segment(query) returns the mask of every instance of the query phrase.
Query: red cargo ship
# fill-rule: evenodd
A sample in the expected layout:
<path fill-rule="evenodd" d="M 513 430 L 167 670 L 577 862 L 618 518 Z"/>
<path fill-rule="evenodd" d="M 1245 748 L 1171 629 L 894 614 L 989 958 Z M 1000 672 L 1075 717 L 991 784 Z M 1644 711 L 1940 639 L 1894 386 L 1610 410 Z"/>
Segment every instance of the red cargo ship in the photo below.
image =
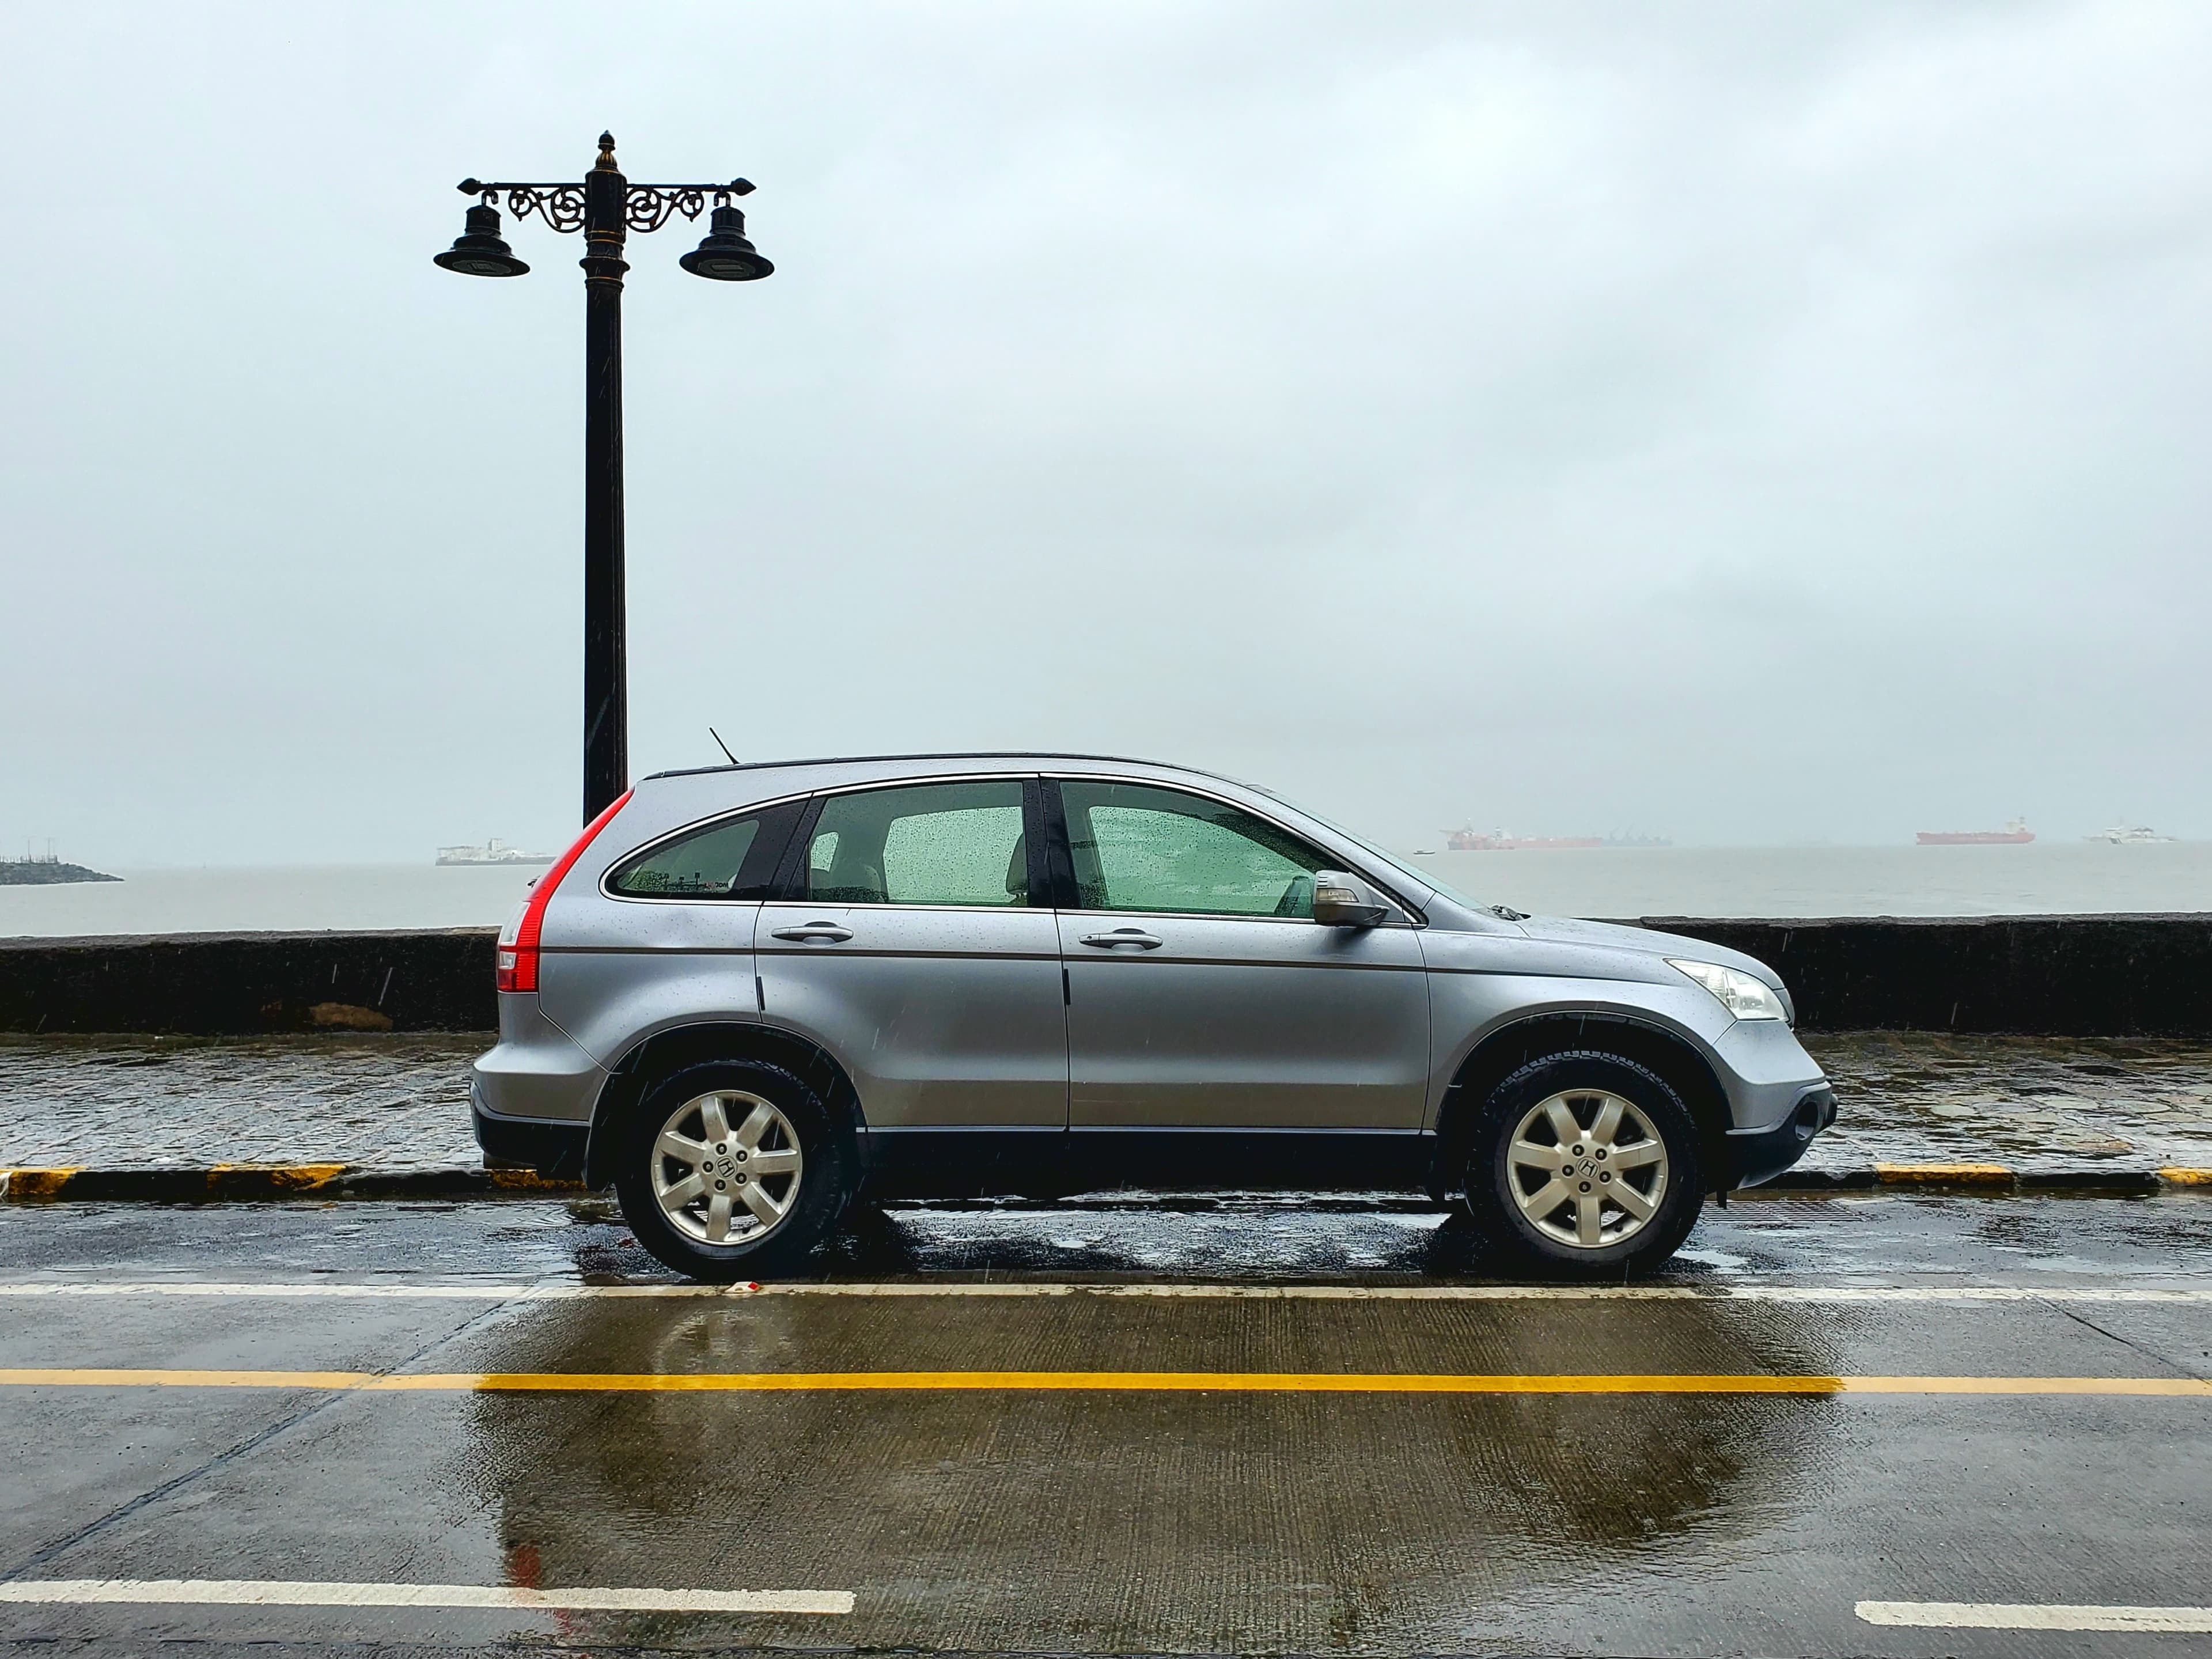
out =
<path fill-rule="evenodd" d="M 2001 831 L 1958 832 L 1917 831 L 1917 843 L 1920 845 L 1973 845 L 2026 844 L 2036 840 L 2033 832 L 2027 828 L 2023 819 L 2015 817 Z"/>

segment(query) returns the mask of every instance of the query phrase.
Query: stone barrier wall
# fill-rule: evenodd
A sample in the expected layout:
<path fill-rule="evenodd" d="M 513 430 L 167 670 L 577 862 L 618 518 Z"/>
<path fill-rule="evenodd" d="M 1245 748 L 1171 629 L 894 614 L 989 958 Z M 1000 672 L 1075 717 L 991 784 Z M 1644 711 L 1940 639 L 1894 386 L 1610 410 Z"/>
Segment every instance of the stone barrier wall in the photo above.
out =
<path fill-rule="evenodd" d="M 23 1032 L 157 1032 L 231 1034 L 332 1030 L 490 1030 L 498 1023 L 492 974 L 495 928 L 403 932 L 197 934 L 66 939 L 0 939 L 0 1030 Z"/>
<path fill-rule="evenodd" d="M 1641 924 L 1742 950 L 1778 969 L 1790 987 L 1805 1030 L 1905 1029 L 2053 1035 L 2212 1036 L 2212 915 L 1745 921 L 1645 917 Z M 0 1030 L 16 1032 L 158 1032 L 232 1034 L 325 1030 L 489 1030 L 496 1024 L 490 928 L 412 932 L 268 933 L 0 941 Z"/>
<path fill-rule="evenodd" d="M 1644 918 L 1640 925 L 1714 942 L 1751 954 L 1779 971 L 1796 1003 L 1801 1027 L 1814 1030 L 1892 1029 L 2068 1036 L 2212 1036 L 2212 914 L 1948 918 L 1857 918 L 1746 921 Z"/>

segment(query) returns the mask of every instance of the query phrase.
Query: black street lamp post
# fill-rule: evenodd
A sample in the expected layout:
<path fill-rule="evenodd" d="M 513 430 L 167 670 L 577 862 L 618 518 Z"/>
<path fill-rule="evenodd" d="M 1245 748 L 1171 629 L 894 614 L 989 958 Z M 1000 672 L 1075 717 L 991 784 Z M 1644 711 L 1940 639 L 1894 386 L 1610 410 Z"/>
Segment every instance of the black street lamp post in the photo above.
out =
<path fill-rule="evenodd" d="M 434 263 L 448 270 L 473 276 L 514 276 L 529 270 L 502 239 L 496 203 L 501 195 L 520 220 L 535 212 L 556 232 L 584 234 L 586 300 L 586 417 L 585 497 L 584 818 L 588 823 L 628 787 L 621 303 L 627 234 L 655 232 L 678 214 L 693 222 L 711 204 L 710 233 L 679 262 L 690 273 L 717 281 L 749 281 L 768 276 L 775 267 L 745 239 L 744 214 L 732 201 L 756 188 L 742 177 L 723 185 L 634 185 L 617 169 L 612 135 L 602 133 L 597 161 L 580 184 L 514 184 L 464 179 L 458 188 L 481 200 L 467 210 L 465 232 Z"/>

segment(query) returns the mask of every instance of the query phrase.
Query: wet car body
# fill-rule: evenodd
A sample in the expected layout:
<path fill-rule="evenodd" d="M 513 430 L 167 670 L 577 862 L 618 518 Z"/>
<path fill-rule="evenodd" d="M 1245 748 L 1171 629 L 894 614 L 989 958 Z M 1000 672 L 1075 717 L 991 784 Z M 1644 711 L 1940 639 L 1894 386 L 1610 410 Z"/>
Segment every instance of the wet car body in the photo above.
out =
<path fill-rule="evenodd" d="M 1498 1088 L 1551 1055 L 1607 1056 L 1626 1069 L 1613 1121 L 1656 1125 L 1674 1107 L 1638 1108 L 1639 1091 L 1674 1097 L 1696 1128 L 1673 1163 L 1704 1192 L 1756 1184 L 1790 1165 L 1835 1115 L 1832 1091 L 1791 1031 L 1786 990 L 1764 963 L 1705 942 L 1608 924 L 1533 918 L 1471 902 L 1360 839 L 1253 787 L 1182 768 L 1108 757 L 997 754 L 800 762 L 661 775 L 641 783 L 545 878 L 537 899 L 535 988 L 500 994 L 501 1042 L 475 1064 L 471 1105 L 487 1158 L 599 1184 L 619 1176 L 624 1125 L 661 1078 L 721 1060 L 771 1066 L 819 1099 L 848 1154 L 836 1179 L 872 1196 L 1033 1194 L 1115 1188 L 1409 1189 L 1482 1206 L 1466 1173 L 1471 1133 Z M 1590 1176 L 1578 1128 L 1610 1107 L 1581 1106 L 1539 1162 Z M 732 1176 L 703 1146 L 718 1120 L 693 1116 L 678 1136 L 697 1172 Z M 1679 963 L 1741 988 L 1766 1016 L 1744 1018 Z M 1567 1086 L 1601 1099 L 1601 1077 Z"/>

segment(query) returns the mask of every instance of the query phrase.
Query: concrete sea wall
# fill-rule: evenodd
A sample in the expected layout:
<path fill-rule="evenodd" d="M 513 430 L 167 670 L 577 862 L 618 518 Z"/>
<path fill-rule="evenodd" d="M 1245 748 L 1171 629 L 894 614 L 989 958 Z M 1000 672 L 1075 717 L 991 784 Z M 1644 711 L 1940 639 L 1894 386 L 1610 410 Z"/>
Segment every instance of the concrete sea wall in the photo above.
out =
<path fill-rule="evenodd" d="M 1805 1030 L 1903 1029 L 2065 1036 L 2212 1036 L 2212 915 L 1757 920 L 1643 919 L 1643 925 L 1742 950 L 1774 965 L 1790 984 Z M 240 1034 L 327 1030 L 489 1030 L 495 1024 L 492 929 L 376 933 L 264 933 L 0 941 L 0 1031 Z"/>
<path fill-rule="evenodd" d="M 1801 1026 L 1812 1030 L 1890 1029 L 2066 1036 L 2162 1036 L 2198 1037 L 2212 1035 L 2212 914 L 1734 921 L 1645 917 L 1641 925 L 1713 942 L 1747 952 L 1779 970 L 1796 1002 Z"/>
<path fill-rule="evenodd" d="M 0 1030 L 20 1032 L 161 1032 L 226 1035 L 326 1030 L 489 1030 L 497 1024 L 492 965 L 496 929 L 392 932 L 208 934 L 0 940 Z"/>

